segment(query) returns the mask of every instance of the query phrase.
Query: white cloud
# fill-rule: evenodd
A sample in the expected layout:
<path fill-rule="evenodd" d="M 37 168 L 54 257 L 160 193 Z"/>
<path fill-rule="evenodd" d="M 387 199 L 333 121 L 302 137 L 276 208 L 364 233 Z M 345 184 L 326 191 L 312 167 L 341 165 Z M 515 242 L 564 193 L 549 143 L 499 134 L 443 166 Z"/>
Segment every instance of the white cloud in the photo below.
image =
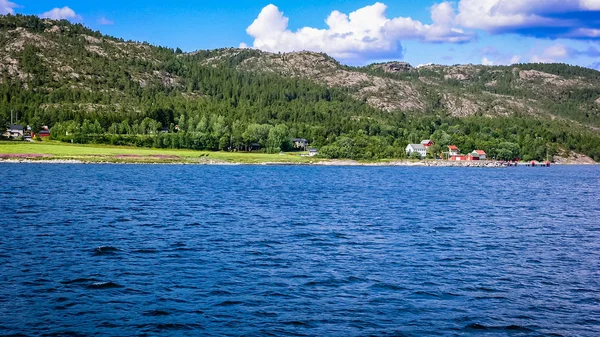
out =
<path fill-rule="evenodd" d="M 494 65 L 494 62 L 490 60 L 486 57 L 483 57 L 481 63 L 481 64 L 486 66 L 490 66 Z"/>
<path fill-rule="evenodd" d="M 0 15 L 13 14 L 14 14 L 14 9 L 20 7 L 15 3 L 11 2 L 7 0 L 0 0 Z"/>
<path fill-rule="evenodd" d="M 114 21 L 107 19 L 107 18 L 103 16 L 98 19 L 98 24 L 103 25 L 113 25 L 114 23 Z"/>
<path fill-rule="evenodd" d="M 560 44 L 555 44 L 545 49 L 544 52 L 545 57 L 547 57 L 553 59 L 560 59 L 565 58 L 569 56 L 569 50 L 564 45 Z"/>
<path fill-rule="evenodd" d="M 577 30 L 584 36 L 572 36 L 574 37 L 584 37 L 588 35 L 598 34 L 597 29 L 581 27 L 588 24 L 597 25 L 597 21 L 590 19 L 584 15 L 576 15 L 587 12 L 600 10 L 600 0 L 460 0 L 458 4 L 458 14 L 455 22 L 464 28 L 481 29 L 494 33 L 524 29 L 552 28 L 552 31 L 530 31 L 529 33 L 535 35 L 548 35 L 567 36 L 575 34 Z"/>
<path fill-rule="evenodd" d="M 386 16 L 387 5 L 378 2 L 372 5 L 361 8 L 347 15 L 338 11 L 333 11 L 325 21 L 328 28 L 324 29 L 305 27 L 293 32 L 288 29 L 289 20 L 276 6 L 271 4 L 263 8 L 259 15 L 247 29 L 247 33 L 254 38 L 253 47 L 259 49 L 272 52 L 287 52 L 305 50 L 324 52 L 341 59 L 366 59 L 370 58 L 402 55 L 401 39 L 414 39 L 431 42 L 465 42 L 471 40 L 474 36 L 453 26 L 455 13 L 450 3 L 444 2 L 433 6 L 431 10 L 432 24 L 428 25 L 406 17 L 390 18 Z"/>
<path fill-rule="evenodd" d="M 581 0 L 580 3 L 581 8 L 589 10 L 593 10 L 598 11 L 600 10 L 600 1 L 596 0 Z"/>
<path fill-rule="evenodd" d="M 416 66 L 416 68 L 420 68 L 422 67 L 429 66 L 433 65 L 433 63 L 429 62 L 431 63 L 420 64 Z"/>
<path fill-rule="evenodd" d="M 544 49 L 541 54 L 539 53 L 533 54 L 530 58 L 530 62 L 537 63 L 553 63 L 558 62 L 571 56 L 573 52 L 573 50 L 561 44 L 557 43 Z"/>
<path fill-rule="evenodd" d="M 67 6 L 66 6 L 62 8 L 55 8 L 51 10 L 40 15 L 40 17 L 45 18 L 47 18 L 55 20 L 60 20 L 64 19 L 68 20 L 79 21 L 83 19 L 80 15 L 76 14 L 74 10 L 73 10 Z"/>
<path fill-rule="evenodd" d="M 510 60 L 509 64 L 512 65 L 512 64 L 516 64 L 521 62 L 521 56 L 517 55 L 514 55 Z"/>

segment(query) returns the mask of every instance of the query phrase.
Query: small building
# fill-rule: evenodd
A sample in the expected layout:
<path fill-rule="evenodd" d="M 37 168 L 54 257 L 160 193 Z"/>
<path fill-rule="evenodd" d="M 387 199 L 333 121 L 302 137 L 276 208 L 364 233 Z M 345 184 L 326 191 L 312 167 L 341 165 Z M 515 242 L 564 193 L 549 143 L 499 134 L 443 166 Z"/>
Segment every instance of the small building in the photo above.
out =
<path fill-rule="evenodd" d="M 481 150 L 476 150 L 471 153 L 471 154 L 476 155 L 474 154 L 478 155 L 479 159 L 482 160 L 486 160 L 487 158 L 485 151 Z"/>
<path fill-rule="evenodd" d="M 453 155 L 448 159 L 451 161 L 469 161 L 468 156 L 462 155 Z"/>
<path fill-rule="evenodd" d="M 162 127 L 160 131 L 162 133 L 168 133 L 169 131 L 169 127 Z"/>
<path fill-rule="evenodd" d="M 293 148 L 306 150 L 306 149 L 308 146 L 308 142 L 306 139 L 302 138 L 293 138 L 292 141 Z"/>
<path fill-rule="evenodd" d="M 426 157 L 427 149 L 424 145 L 420 144 L 408 144 L 405 150 L 408 157 L 409 156 L 413 153 L 415 152 L 420 154 L 422 159 Z"/>
<path fill-rule="evenodd" d="M 40 137 L 50 137 L 50 128 L 49 130 L 48 126 L 43 126 L 40 131 L 39 131 L 37 135 Z"/>
<path fill-rule="evenodd" d="M 309 156 L 312 157 L 318 155 L 318 150 L 315 148 L 310 148 L 309 151 Z"/>
<path fill-rule="evenodd" d="M 449 145 L 451 146 L 448 146 L 449 157 L 456 156 L 458 156 L 460 151 L 458 147 L 454 145 Z"/>
<path fill-rule="evenodd" d="M 477 153 L 473 152 L 469 154 L 466 157 L 468 161 L 478 161 L 480 160 L 480 156 Z"/>
<path fill-rule="evenodd" d="M 422 142 L 421 140 L 421 145 L 425 146 L 427 148 L 435 144 L 434 143 L 434 142 L 430 140 L 423 140 Z"/>
<path fill-rule="evenodd" d="M 252 143 L 251 145 L 250 143 L 249 151 L 257 151 L 261 149 L 259 148 L 261 148 L 259 143 Z"/>

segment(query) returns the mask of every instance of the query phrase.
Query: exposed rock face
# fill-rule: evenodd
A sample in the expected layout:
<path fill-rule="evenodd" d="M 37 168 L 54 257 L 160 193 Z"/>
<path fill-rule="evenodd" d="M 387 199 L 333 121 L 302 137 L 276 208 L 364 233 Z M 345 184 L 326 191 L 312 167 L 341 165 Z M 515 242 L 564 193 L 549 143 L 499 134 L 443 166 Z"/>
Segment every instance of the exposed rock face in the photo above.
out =
<path fill-rule="evenodd" d="M 409 82 L 375 76 L 361 72 L 347 70 L 334 60 L 322 54 L 310 52 L 295 52 L 293 53 L 278 54 L 264 53 L 257 57 L 248 58 L 241 63 L 238 68 L 246 70 L 277 73 L 285 76 L 300 77 L 310 79 L 328 86 L 348 88 L 353 90 L 353 96 L 367 102 L 372 106 L 387 111 L 391 111 L 400 109 L 415 111 L 425 109 L 424 100 L 420 92 Z M 408 63 L 400 62 L 390 62 L 383 64 L 375 65 L 389 72 L 400 71 L 409 71 L 401 69 L 414 69 Z M 208 63 L 215 62 L 222 58 L 228 56 L 224 55 L 211 58 Z M 226 50 L 224 54 L 235 54 L 235 50 Z"/>
<path fill-rule="evenodd" d="M 374 69 L 381 69 L 385 72 L 390 73 L 400 73 L 412 71 L 414 69 L 409 63 L 405 62 L 386 62 L 388 63 L 376 64 L 370 66 Z"/>
<path fill-rule="evenodd" d="M 545 84 L 547 84 L 558 87 L 583 86 L 587 85 L 579 79 L 567 79 L 563 77 L 556 75 L 534 70 L 521 70 L 519 73 L 519 78 L 524 81 L 530 81 L 528 82 L 537 81 L 541 81 Z"/>
<path fill-rule="evenodd" d="M 600 105 L 600 96 L 595 102 L 597 105 Z"/>
<path fill-rule="evenodd" d="M 597 164 L 593 159 L 588 156 L 581 154 L 573 152 L 569 152 L 568 154 L 564 151 L 558 155 L 553 157 L 553 161 L 558 164 L 564 164 L 587 165 L 592 165 Z"/>

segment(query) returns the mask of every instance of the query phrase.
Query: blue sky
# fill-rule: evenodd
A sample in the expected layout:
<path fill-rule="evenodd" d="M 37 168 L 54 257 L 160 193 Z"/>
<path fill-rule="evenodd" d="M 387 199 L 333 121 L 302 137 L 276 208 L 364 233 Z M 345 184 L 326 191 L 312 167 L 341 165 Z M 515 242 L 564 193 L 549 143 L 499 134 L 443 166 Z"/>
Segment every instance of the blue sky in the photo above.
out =
<path fill-rule="evenodd" d="M 423 0 L 401 1 L 396 0 L 366 1 L 348 1 L 330 0 L 311 2 L 294 0 L 240 1 L 160 1 L 154 0 L 134 1 L 0 0 L 0 14 L 17 13 L 69 19 L 113 36 L 191 51 L 199 49 L 246 46 L 274 52 L 279 51 L 309 50 L 326 52 L 345 63 L 360 65 L 375 61 L 403 60 L 415 65 L 431 63 L 446 64 L 509 64 L 517 62 L 563 62 L 600 69 L 600 0 L 455 0 L 450 2 Z"/>

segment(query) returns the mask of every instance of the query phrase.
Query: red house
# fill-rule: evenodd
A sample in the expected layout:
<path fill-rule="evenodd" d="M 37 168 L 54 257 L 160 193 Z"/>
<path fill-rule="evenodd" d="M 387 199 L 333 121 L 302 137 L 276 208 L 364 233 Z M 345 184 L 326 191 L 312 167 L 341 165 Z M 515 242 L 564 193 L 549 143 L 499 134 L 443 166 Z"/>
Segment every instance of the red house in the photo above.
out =
<path fill-rule="evenodd" d="M 48 127 L 47 126 L 43 126 L 40 131 L 39 131 L 37 135 L 40 137 L 50 137 L 50 131 Z M 32 136 L 35 136 L 33 133 Z"/>
<path fill-rule="evenodd" d="M 421 143 L 421 145 L 425 146 L 427 148 L 435 144 L 434 143 L 434 142 L 430 140 L 423 140 Z"/>
<path fill-rule="evenodd" d="M 470 160 L 467 158 L 470 156 L 460 155 L 453 155 L 448 159 L 451 161 L 466 161 Z"/>

